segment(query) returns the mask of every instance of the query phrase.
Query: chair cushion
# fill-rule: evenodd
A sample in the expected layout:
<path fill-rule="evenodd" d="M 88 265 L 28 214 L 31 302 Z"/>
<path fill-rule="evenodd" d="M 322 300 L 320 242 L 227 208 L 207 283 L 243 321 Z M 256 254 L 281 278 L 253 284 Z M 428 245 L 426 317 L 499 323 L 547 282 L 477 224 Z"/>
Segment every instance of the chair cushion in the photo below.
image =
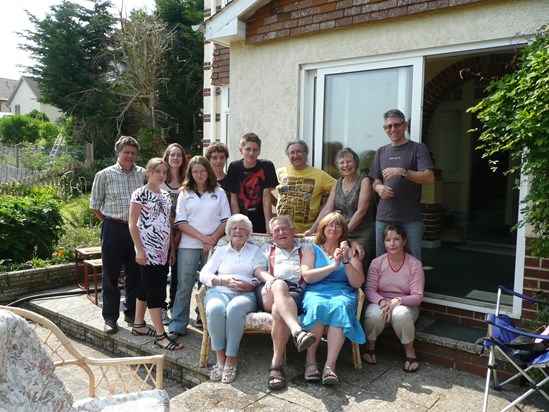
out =
<path fill-rule="evenodd" d="M 0 404 L 9 405 L 11 410 L 39 411 L 69 411 L 74 399 L 63 383 L 54 373 L 54 365 L 35 332 L 23 318 L 11 312 L 4 310 L 0 310 L 0 371 Z"/>
<path fill-rule="evenodd" d="M 137 393 L 133 393 L 117 395 L 107 397 L 85 398 L 75 402 L 71 411 L 76 411 L 97 412 L 101 411 L 106 412 L 136 412 L 140 411 L 155 412 L 162 412 L 169 411 L 169 397 L 166 391 L 162 390 L 150 390 Z"/>
<path fill-rule="evenodd" d="M 270 313 L 264 312 L 251 312 L 246 315 L 245 324 L 244 330 L 251 330 L 269 332 L 271 331 L 272 323 L 272 317 Z"/>

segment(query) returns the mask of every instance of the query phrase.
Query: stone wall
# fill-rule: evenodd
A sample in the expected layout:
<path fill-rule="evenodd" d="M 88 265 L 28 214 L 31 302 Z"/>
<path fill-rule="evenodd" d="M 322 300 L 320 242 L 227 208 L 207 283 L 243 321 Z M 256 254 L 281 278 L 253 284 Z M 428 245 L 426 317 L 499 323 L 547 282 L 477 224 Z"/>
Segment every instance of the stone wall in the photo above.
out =
<path fill-rule="evenodd" d="M 48 291 L 62 287 L 76 284 L 75 264 L 64 264 L 62 265 L 56 265 L 44 268 L 23 270 L 19 271 L 0 273 L 0 304 L 8 304 L 22 297 Z"/>

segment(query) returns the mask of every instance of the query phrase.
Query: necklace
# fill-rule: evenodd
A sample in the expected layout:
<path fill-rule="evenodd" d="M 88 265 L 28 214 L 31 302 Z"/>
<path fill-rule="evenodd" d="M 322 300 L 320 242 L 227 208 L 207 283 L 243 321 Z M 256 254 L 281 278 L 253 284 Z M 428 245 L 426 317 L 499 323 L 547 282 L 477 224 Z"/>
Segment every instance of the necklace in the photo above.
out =
<path fill-rule="evenodd" d="M 345 177 L 342 181 L 342 188 L 345 195 L 347 195 L 354 185 L 356 181 L 357 177 L 355 176 L 352 181 L 349 184 L 345 185 L 346 181 Z"/>
<path fill-rule="evenodd" d="M 324 246 L 325 245 L 322 245 L 320 246 L 323 251 L 330 260 L 334 260 L 334 257 L 328 252 Z"/>
<path fill-rule="evenodd" d="M 388 262 L 389 265 L 392 271 L 396 273 L 397 272 L 399 272 L 402 268 L 404 264 L 406 257 L 406 255 L 405 254 L 401 264 L 400 263 L 400 267 L 397 267 L 399 268 L 395 270 L 391 264 L 391 261 L 389 256 L 387 256 Z"/>

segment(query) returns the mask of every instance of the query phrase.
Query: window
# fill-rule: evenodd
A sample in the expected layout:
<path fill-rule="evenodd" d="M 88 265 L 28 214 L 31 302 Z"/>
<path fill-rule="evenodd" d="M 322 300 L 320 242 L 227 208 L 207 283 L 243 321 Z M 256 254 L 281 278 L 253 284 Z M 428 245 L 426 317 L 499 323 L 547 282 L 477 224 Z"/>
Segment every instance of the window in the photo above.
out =
<path fill-rule="evenodd" d="M 361 160 L 360 167 L 364 174 L 368 172 L 376 150 L 382 145 L 387 144 L 388 140 L 382 128 L 384 112 L 395 107 L 403 111 L 408 119 L 413 119 L 411 136 L 413 140 L 419 140 L 420 132 L 420 119 L 422 72 L 422 59 L 408 59 L 386 65 L 379 63 L 345 65 L 305 70 L 303 97 L 304 111 L 302 122 L 303 133 L 302 138 L 312 143 L 314 156 L 313 164 L 326 170 L 333 170 L 335 155 L 342 147 L 350 147 L 357 152 Z"/>
<path fill-rule="evenodd" d="M 20 114 L 21 112 L 20 105 L 16 104 L 14 108 L 15 115 L 16 114 Z"/>

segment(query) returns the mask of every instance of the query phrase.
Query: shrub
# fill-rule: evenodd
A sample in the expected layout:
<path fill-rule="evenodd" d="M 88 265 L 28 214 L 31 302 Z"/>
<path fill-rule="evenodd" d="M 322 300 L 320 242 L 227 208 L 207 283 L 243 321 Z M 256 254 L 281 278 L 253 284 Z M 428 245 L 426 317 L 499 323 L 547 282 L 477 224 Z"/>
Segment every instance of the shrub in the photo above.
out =
<path fill-rule="evenodd" d="M 154 128 L 149 129 L 141 129 L 138 134 L 137 139 L 140 146 L 137 164 L 138 164 L 144 167 L 149 159 L 156 157 L 162 157 L 167 145 L 159 130 Z"/>
<path fill-rule="evenodd" d="M 54 247 L 62 233 L 63 222 L 60 211 L 60 203 L 49 191 L 34 187 L 26 196 L 16 196 L 8 195 L 0 196 L 0 255 L 4 259 L 9 259 L 15 262 L 22 262 L 36 258 L 50 258 Z"/>
<path fill-rule="evenodd" d="M 15 114 L 16 115 L 4 117 L 0 121 L 0 141 L 9 144 L 16 144 L 24 142 L 34 142 L 39 138 L 40 121 L 26 116 Z"/>

